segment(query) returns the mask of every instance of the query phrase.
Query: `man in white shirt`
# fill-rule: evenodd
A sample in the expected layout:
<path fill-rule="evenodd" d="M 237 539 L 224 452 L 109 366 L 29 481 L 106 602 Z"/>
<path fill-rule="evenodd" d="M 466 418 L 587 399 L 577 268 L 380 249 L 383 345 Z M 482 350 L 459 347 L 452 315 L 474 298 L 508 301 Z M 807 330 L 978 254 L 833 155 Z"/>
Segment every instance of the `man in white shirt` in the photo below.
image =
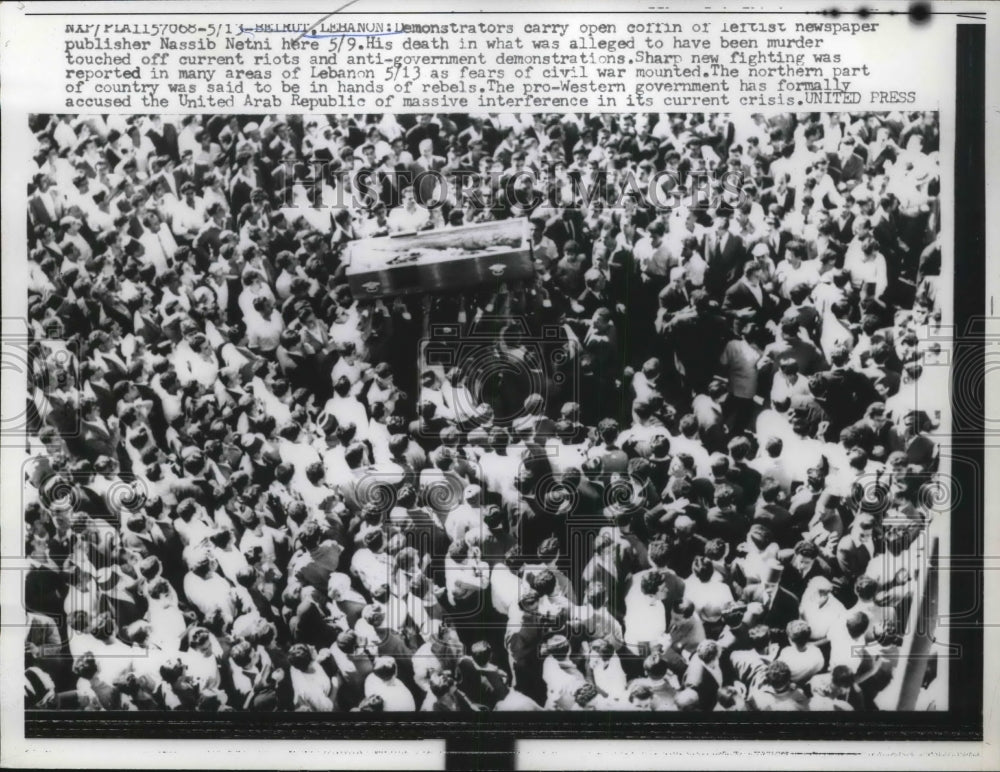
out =
<path fill-rule="evenodd" d="M 791 671 L 792 680 L 800 686 L 806 683 L 815 675 L 822 671 L 825 667 L 824 656 L 818 647 L 810 642 L 811 630 L 809 624 L 802 620 L 794 620 L 787 625 L 787 634 L 790 644 L 782 649 L 777 658 L 786 663 Z"/>
<path fill-rule="evenodd" d="M 350 573 L 359 579 L 364 587 L 370 592 L 390 581 L 392 560 L 384 551 L 385 546 L 383 534 L 380 530 L 372 530 L 365 534 L 363 541 L 364 546 L 355 552 L 350 565 Z"/>
<path fill-rule="evenodd" d="M 341 428 L 352 424 L 355 428 L 355 440 L 362 442 L 367 441 L 369 437 L 369 417 L 365 406 L 352 393 L 352 385 L 346 376 L 339 376 L 334 384 L 334 395 L 325 403 L 324 411 L 335 418 Z M 372 400 L 369 394 L 369 405 L 378 400 Z"/>
<path fill-rule="evenodd" d="M 367 676 L 364 687 L 366 697 L 378 696 L 382 698 L 385 712 L 415 712 L 416 706 L 413 695 L 407 687 L 397 676 L 397 666 L 394 658 L 389 656 L 375 657 L 372 673 Z"/>
<path fill-rule="evenodd" d="M 641 655 L 645 653 L 649 644 L 661 638 L 667 631 L 666 613 L 660 592 L 663 581 L 661 575 L 655 572 L 644 572 L 639 582 L 634 581 L 625 599 L 626 610 L 624 620 L 624 640 L 627 647 L 634 655 Z"/>
<path fill-rule="evenodd" d="M 665 238 L 666 229 L 663 221 L 657 220 L 650 224 L 647 235 L 636 242 L 633 252 L 636 261 L 641 270 L 644 282 L 652 282 L 656 293 L 668 283 L 671 268 L 677 265 L 677 260 Z"/>
<path fill-rule="evenodd" d="M 247 334 L 247 344 L 251 349 L 264 353 L 271 353 L 279 346 L 281 334 L 284 330 L 284 323 L 281 315 L 275 312 L 272 299 L 268 296 L 258 296 L 253 299 L 252 304 L 253 312 L 245 314 L 245 322 Z"/>
<path fill-rule="evenodd" d="M 849 667 L 855 675 L 861 675 L 870 663 L 870 657 L 865 653 L 866 633 L 870 625 L 870 620 L 864 612 L 851 610 L 841 621 L 833 626 L 829 632 L 830 646 L 830 654 L 829 663 L 831 670 L 841 664 Z"/>
<path fill-rule="evenodd" d="M 72 244 L 78 250 L 81 262 L 86 262 L 92 257 L 93 251 L 88 243 L 80 234 L 81 221 L 77 218 L 72 216 L 65 216 L 59 223 L 67 229 L 60 246 L 65 250 L 66 244 Z"/>
<path fill-rule="evenodd" d="M 427 209 L 417 205 L 412 187 L 402 189 L 402 205 L 389 212 L 388 222 L 390 233 L 401 233 L 414 232 L 424 229 L 429 222 L 429 213 Z"/>
<path fill-rule="evenodd" d="M 782 458 L 784 444 L 782 438 L 778 436 L 769 436 L 765 441 L 757 458 L 748 462 L 748 466 L 760 473 L 762 478 L 770 477 L 778 483 L 787 495 L 790 491 L 792 476 Z"/>
<path fill-rule="evenodd" d="M 886 261 L 883 255 L 878 252 L 877 243 L 874 238 L 869 238 L 861 243 L 861 253 L 852 259 L 845 259 L 845 269 L 849 272 L 852 284 L 861 291 L 863 297 L 881 298 L 888 285 Z"/>
<path fill-rule="evenodd" d="M 235 606 L 232 595 L 232 587 L 226 579 L 215 571 L 213 562 L 208 551 L 199 551 L 193 559 L 192 565 L 184 580 L 184 592 L 187 598 L 201 613 L 204 619 L 209 619 L 217 610 L 228 623 L 234 619 Z"/>
<path fill-rule="evenodd" d="M 701 613 L 702 609 L 709 607 L 721 608 L 734 600 L 731 590 L 716 571 L 712 562 L 701 555 L 695 557 L 692 566 L 692 575 L 685 580 L 684 599 L 692 602 L 697 613 Z"/>
<path fill-rule="evenodd" d="M 491 599 L 493 607 L 497 613 L 505 617 L 513 612 L 515 616 L 519 613 L 518 604 L 521 592 L 521 582 L 516 572 L 522 563 L 518 549 L 516 547 L 510 550 L 503 561 L 494 565 L 492 569 L 490 579 Z"/>
<path fill-rule="evenodd" d="M 183 183 L 180 190 L 181 198 L 173 209 L 171 226 L 174 235 L 189 244 L 194 242 L 205 223 L 205 209 L 203 200 L 196 197 L 195 193 L 196 189 L 193 182 L 188 181 Z"/>
<path fill-rule="evenodd" d="M 485 531 L 482 516 L 481 497 L 480 499 L 481 489 L 479 485 L 469 485 L 464 490 L 462 496 L 462 503 L 458 505 L 447 514 L 444 526 L 449 538 L 454 542 L 466 539 L 466 533 L 472 532 L 476 537 L 481 539 Z"/>
<path fill-rule="evenodd" d="M 820 282 L 820 275 L 817 267 L 813 262 L 804 260 L 805 254 L 805 246 L 800 242 L 795 241 L 786 245 L 785 258 L 776 268 L 775 277 L 781 293 L 784 298 L 789 299 L 792 288 L 802 284 L 808 286 L 810 290 Z"/>
<path fill-rule="evenodd" d="M 496 428 L 489 434 L 490 450 L 481 456 L 479 463 L 483 482 L 489 490 L 503 497 L 506 502 L 516 505 L 520 499 L 516 487 L 516 480 L 521 467 L 521 461 L 519 457 L 509 453 L 509 436 L 505 429 Z"/>

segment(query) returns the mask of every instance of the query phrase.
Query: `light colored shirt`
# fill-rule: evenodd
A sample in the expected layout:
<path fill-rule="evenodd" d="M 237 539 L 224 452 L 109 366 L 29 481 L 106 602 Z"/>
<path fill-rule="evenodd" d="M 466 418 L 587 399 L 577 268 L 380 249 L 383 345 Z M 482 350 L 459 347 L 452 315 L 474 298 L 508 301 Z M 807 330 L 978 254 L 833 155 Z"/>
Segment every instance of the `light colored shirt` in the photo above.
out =
<path fill-rule="evenodd" d="M 202 614 L 206 618 L 210 617 L 217 608 L 227 621 L 232 621 L 235 609 L 231 594 L 232 585 L 222 576 L 212 572 L 205 578 L 200 577 L 192 572 L 188 572 L 184 579 L 184 591 L 187 598 Z"/>
<path fill-rule="evenodd" d="M 636 242 L 633 253 L 635 258 L 643 272 L 666 279 L 669 278 L 670 269 L 677 264 L 677 260 L 674 256 L 666 240 L 661 241 L 660 246 L 654 246 L 650 237 L 647 236 Z"/>
<path fill-rule="evenodd" d="M 380 696 L 384 703 L 384 712 L 411 712 L 416 710 L 416 705 L 412 693 L 398 678 L 394 677 L 387 681 L 372 673 L 367 676 L 365 683 L 365 697 Z"/>
<path fill-rule="evenodd" d="M 807 644 L 801 652 L 794 646 L 785 646 L 779 654 L 778 659 L 788 665 L 791 672 L 791 677 L 794 682 L 800 685 L 806 682 L 812 677 L 824 669 L 824 656 L 818 647 L 812 644 Z"/>
<path fill-rule="evenodd" d="M 639 644 L 655 640 L 663 635 L 667 629 L 667 622 L 663 602 L 656 596 L 648 596 L 643 594 L 638 584 L 634 582 L 625 600 L 626 610 L 624 621 L 624 639 L 629 648 L 635 650 Z"/>

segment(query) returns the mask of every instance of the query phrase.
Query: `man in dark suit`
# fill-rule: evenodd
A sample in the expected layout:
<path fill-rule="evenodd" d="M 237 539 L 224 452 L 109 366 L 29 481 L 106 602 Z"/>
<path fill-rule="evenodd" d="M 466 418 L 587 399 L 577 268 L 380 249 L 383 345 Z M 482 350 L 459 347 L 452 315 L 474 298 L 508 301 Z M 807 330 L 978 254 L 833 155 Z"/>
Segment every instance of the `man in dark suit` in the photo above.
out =
<path fill-rule="evenodd" d="M 824 394 L 822 400 L 822 404 L 829 417 L 831 432 L 839 432 L 846 427 L 862 419 L 865 408 L 878 400 L 879 396 L 870 379 L 860 372 L 849 366 L 850 350 L 845 345 L 831 352 L 831 369 L 823 374 Z"/>
<path fill-rule="evenodd" d="M 789 179 L 789 174 L 781 174 L 774 186 L 766 189 L 761 193 L 760 200 L 761 205 L 766 211 L 770 212 L 772 206 L 776 205 L 781 207 L 782 213 L 786 213 L 794 209 L 796 194 L 795 190 L 788 185 Z"/>
<path fill-rule="evenodd" d="M 356 706 L 364 697 L 364 686 L 366 678 L 373 672 L 373 664 L 369 655 L 364 648 L 359 648 L 357 636 L 353 630 L 347 630 L 338 635 L 333 645 L 337 650 L 337 655 L 341 654 L 354 665 L 354 669 L 341 669 L 341 687 L 338 691 L 338 707 L 343 710 L 348 710 Z"/>
<path fill-rule="evenodd" d="M 172 171 L 173 181 L 173 190 L 175 194 L 182 191 L 184 184 L 188 182 L 199 183 L 204 171 L 204 167 L 199 167 L 195 165 L 193 158 L 193 152 L 189 147 L 183 151 L 181 158 L 181 163 Z"/>
<path fill-rule="evenodd" d="M 861 180 L 865 167 L 865 159 L 856 152 L 856 139 L 852 136 L 847 136 L 841 141 L 840 154 L 836 159 L 838 164 L 839 176 L 836 181 L 844 185 L 850 189 Z"/>
<path fill-rule="evenodd" d="M 746 501 L 737 494 L 735 486 L 728 484 L 719 484 L 715 489 L 715 506 L 709 509 L 706 515 L 704 530 L 705 535 L 714 538 L 719 538 L 725 541 L 731 549 L 742 539 L 746 531 L 746 520 L 741 511 L 746 507 Z"/>
<path fill-rule="evenodd" d="M 321 648 L 326 648 L 333 644 L 340 630 L 330 621 L 325 605 L 325 597 L 322 592 L 312 587 L 307 586 L 302 589 L 300 602 L 290 623 L 292 631 L 297 641 Z"/>
<path fill-rule="evenodd" d="M 171 123 L 164 123 L 162 117 L 158 115 L 152 115 L 150 124 L 145 133 L 155 148 L 158 156 L 167 156 L 176 162 L 179 158 L 176 127 Z"/>
<path fill-rule="evenodd" d="M 766 217 L 762 234 L 755 242 L 751 249 L 751 255 L 755 258 L 768 257 L 775 265 L 784 254 L 787 244 L 794 239 L 790 232 L 781 228 L 779 216 L 772 213 Z"/>
<path fill-rule="evenodd" d="M 774 539 L 780 547 L 790 548 L 795 544 L 800 535 L 791 527 L 792 517 L 791 512 L 788 508 L 788 501 L 780 484 L 772 477 L 762 479 L 760 486 L 760 502 L 755 502 L 753 516 L 753 523 L 765 525 L 774 535 Z M 800 595 L 801 589 L 795 593 Z"/>
<path fill-rule="evenodd" d="M 429 114 L 422 114 L 417 116 L 417 123 L 406 132 L 405 138 L 406 148 L 415 159 L 420 153 L 420 144 L 425 139 L 431 139 L 434 153 L 444 152 L 443 144 L 440 134 L 440 127 L 432 121 L 433 116 Z"/>
<path fill-rule="evenodd" d="M 658 296 L 659 308 L 655 330 L 660 331 L 663 325 L 676 313 L 688 307 L 690 303 L 690 296 L 685 283 L 685 277 L 683 268 L 677 267 L 672 270 L 669 284 L 660 291 Z"/>
<path fill-rule="evenodd" d="M 577 315 L 584 320 L 590 320 L 599 308 L 610 308 L 611 303 L 606 291 L 604 278 L 600 271 L 595 269 L 590 269 L 584 273 L 584 291 L 578 296 L 577 301 L 581 309 Z"/>
<path fill-rule="evenodd" d="M 726 290 L 723 306 L 724 311 L 734 312 L 751 319 L 759 325 L 763 325 L 776 316 L 778 305 L 777 299 L 766 291 L 762 285 L 763 270 L 759 263 L 752 261 L 746 264 L 743 277 Z"/>
<path fill-rule="evenodd" d="M 836 218 L 833 222 L 835 227 L 835 231 L 833 235 L 834 239 L 841 244 L 848 244 L 854 239 L 854 225 L 856 216 L 849 204 L 845 204 L 838 212 Z M 852 196 L 849 200 L 853 200 Z"/>
<path fill-rule="evenodd" d="M 746 501 L 752 506 L 756 502 L 761 490 L 762 476 L 760 472 L 748 465 L 747 461 L 753 452 L 752 446 L 747 436 L 737 435 L 728 442 L 728 450 L 732 462 L 728 475 L 729 479 L 743 489 Z"/>
<path fill-rule="evenodd" d="M 845 585 L 852 586 L 855 579 L 866 571 L 868 565 L 876 553 L 874 534 L 875 519 L 873 515 L 863 512 L 856 517 L 849 534 L 843 537 L 838 543 L 836 554 L 838 564 L 846 580 Z"/>
<path fill-rule="evenodd" d="M 309 555 L 309 560 L 302 565 L 295 574 L 301 585 L 309 585 L 325 593 L 331 575 L 337 570 L 343 550 L 342 546 L 331 540 L 323 540 L 320 524 L 313 520 L 309 520 L 303 526 L 299 533 L 299 540 L 302 547 Z"/>
<path fill-rule="evenodd" d="M 512 616 L 506 631 L 505 642 L 513 676 L 513 687 L 541 704 L 546 700 L 546 687 L 542 675 L 542 662 L 539 656 L 538 650 L 544 635 L 544 622 L 539 613 L 539 594 L 532 589 L 522 593 L 518 603 L 521 613 L 519 618 Z"/>
<path fill-rule="evenodd" d="M 206 213 L 210 218 L 195 239 L 194 250 L 198 258 L 198 267 L 204 270 L 217 255 L 222 244 L 221 235 L 225 227 L 225 221 L 226 213 L 221 203 L 214 202 L 207 208 Z"/>
<path fill-rule="evenodd" d="M 784 566 L 781 577 L 780 585 L 795 596 L 800 597 L 811 579 L 818 576 L 831 578 L 832 570 L 821 555 L 819 549 L 813 542 L 804 539 L 797 542 L 793 549 L 784 551 L 792 553 L 787 558 L 783 556 Z"/>
<path fill-rule="evenodd" d="M 662 324 L 659 331 L 673 347 L 677 359 L 683 369 L 684 382 L 693 393 L 701 393 L 706 389 L 718 366 L 719 358 L 728 336 L 729 325 L 716 303 L 702 290 L 695 290 L 691 296 L 691 304 L 677 313 L 667 322 Z"/>
<path fill-rule="evenodd" d="M 764 349 L 764 356 L 767 360 L 763 364 L 769 368 L 787 358 L 791 358 L 795 360 L 799 372 L 804 376 L 808 376 L 825 369 L 827 364 L 823 355 L 815 344 L 808 342 L 799 337 L 800 324 L 797 318 L 787 317 L 780 322 L 781 338 L 770 344 Z"/>
<path fill-rule="evenodd" d="M 434 151 L 434 142 L 429 136 L 420 141 L 418 145 L 419 153 L 409 167 L 409 172 L 413 181 L 415 197 L 419 205 L 426 205 L 434 201 L 435 189 L 440 179 L 440 173 L 447 163 L 446 158 L 436 155 Z"/>
<path fill-rule="evenodd" d="M 783 566 L 775 561 L 766 566 L 760 583 L 748 584 L 742 595 L 742 601 L 748 604 L 757 603 L 759 608 L 750 607 L 755 617 L 753 624 L 764 624 L 771 629 L 771 641 L 778 641 L 781 646 L 787 645 L 786 627 L 789 622 L 799 618 L 799 598 L 780 585 L 780 580 Z"/>
<path fill-rule="evenodd" d="M 80 413 L 81 419 L 79 432 L 77 452 L 82 456 L 94 461 L 102 455 L 111 458 L 117 457 L 117 446 L 120 439 L 116 425 L 110 425 L 102 419 L 98 409 L 98 402 L 94 399 L 84 398 L 80 404 Z"/>
<path fill-rule="evenodd" d="M 722 215 L 715 218 L 714 229 L 705 235 L 704 254 L 708 265 L 705 277 L 705 286 L 709 293 L 720 298 L 729 286 L 739 278 L 746 256 L 746 250 L 741 238 L 731 233 L 729 217 Z"/>
<path fill-rule="evenodd" d="M 544 234 L 556 244 L 561 257 L 565 243 L 573 241 L 584 255 L 589 255 L 591 250 L 591 244 L 586 230 L 583 216 L 579 209 L 573 206 L 569 206 L 564 208 L 560 216 L 551 219 Z"/>
<path fill-rule="evenodd" d="M 400 633 L 388 626 L 386 614 L 383 607 L 379 605 L 371 604 L 365 608 L 362 618 L 370 624 L 376 633 L 378 641 L 378 656 L 382 657 L 386 656 L 395 658 L 398 676 L 416 696 L 417 690 L 414 679 L 413 659 L 414 649 L 410 648 Z"/>

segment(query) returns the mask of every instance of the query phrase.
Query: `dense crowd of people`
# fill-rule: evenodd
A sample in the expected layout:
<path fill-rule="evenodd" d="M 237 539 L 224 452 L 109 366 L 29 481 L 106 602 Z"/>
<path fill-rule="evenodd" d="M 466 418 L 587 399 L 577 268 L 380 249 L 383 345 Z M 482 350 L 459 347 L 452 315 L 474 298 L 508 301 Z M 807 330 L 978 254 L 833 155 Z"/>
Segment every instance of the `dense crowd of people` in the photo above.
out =
<path fill-rule="evenodd" d="M 28 199 L 27 277 L 31 334 L 25 503 L 26 707 L 88 710 L 384 711 L 585 710 L 728 711 L 875 710 L 878 696 L 892 681 L 921 578 L 909 558 L 936 513 L 939 427 L 949 371 L 940 345 L 939 124 L 933 112 L 774 115 L 32 116 L 35 166 Z M 361 302 L 350 295 L 347 256 L 369 238 L 521 217 L 535 270 L 532 280 Z"/>

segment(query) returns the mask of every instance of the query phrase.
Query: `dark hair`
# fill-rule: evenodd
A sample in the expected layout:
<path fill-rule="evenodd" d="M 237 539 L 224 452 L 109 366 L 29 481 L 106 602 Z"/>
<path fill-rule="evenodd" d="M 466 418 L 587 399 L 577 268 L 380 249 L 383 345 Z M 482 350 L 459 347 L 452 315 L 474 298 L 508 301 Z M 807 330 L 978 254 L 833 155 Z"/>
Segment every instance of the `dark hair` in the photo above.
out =
<path fill-rule="evenodd" d="M 492 655 L 492 648 L 488 641 L 483 640 L 474 642 L 470 648 L 470 654 L 475 663 L 481 667 L 485 666 L 490 662 Z"/>
<path fill-rule="evenodd" d="M 655 679 L 660 679 L 666 676 L 668 669 L 667 661 L 661 657 L 659 653 L 653 653 L 646 658 L 643 663 L 644 671 L 647 677 Z"/>
<path fill-rule="evenodd" d="M 651 571 L 643 576 L 640 583 L 641 592 L 646 595 L 653 595 L 658 592 L 664 581 L 663 575 L 658 571 Z"/>
<path fill-rule="evenodd" d="M 811 639 L 811 628 L 804 620 L 794 620 L 789 622 L 786 628 L 787 637 L 790 642 L 796 645 L 805 644 Z"/>
<path fill-rule="evenodd" d="M 715 572 L 715 568 L 712 562 L 707 558 L 701 555 L 693 557 L 692 566 L 692 574 L 698 579 L 703 582 L 708 582 Z"/>
<path fill-rule="evenodd" d="M 557 585 L 557 581 L 555 576 L 551 570 L 546 569 L 534 575 L 531 585 L 540 596 L 547 596 L 552 594 L 556 589 Z"/>
<path fill-rule="evenodd" d="M 878 584 L 875 579 L 862 573 L 855 582 L 854 589 L 855 593 L 859 599 L 865 601 L 872 600 L 875 596 L 878 590 Z"/>
<path fill-rule="evenodd" d="M 770 640 L 770 629 L 765 625 L 759 624 L 750 628 L 748 635 L 749 640 L 754 649 L 761 651 L 766 647 Z"/>
<path fill-rule="evenodd" d="M 653 541 L 649 546 L 648 551 L 648 558 L 651 565 L 657 568 L 661 568 L 666 567 L 669 557 L 669 545 L 661 539 Z"/>
<path fill-rule="evenodd" d="M 846 629 L 848 633 L 852 638 L 856 638 L 864 633 L 869 628 L 869 618 L 863 611 L 856 611 L 848 615 L 845 620 Z"/>
<path fill-rule="evenodd" d="M 436 697 L 440 697 L 448 693 L 455 684 L 455 679 L 450 673 L 433 669 L 430 674 L 428 680 L 431 693 Z"/>
<path fill-rule="evenodd" d="M 776 660 L 767 665 L 764 675 L 765 683 L 769 685 L 777 691 L 782 691 L 791 685 L 791 672 L 789 666 L 784 662 L 780 660 Z"/>

